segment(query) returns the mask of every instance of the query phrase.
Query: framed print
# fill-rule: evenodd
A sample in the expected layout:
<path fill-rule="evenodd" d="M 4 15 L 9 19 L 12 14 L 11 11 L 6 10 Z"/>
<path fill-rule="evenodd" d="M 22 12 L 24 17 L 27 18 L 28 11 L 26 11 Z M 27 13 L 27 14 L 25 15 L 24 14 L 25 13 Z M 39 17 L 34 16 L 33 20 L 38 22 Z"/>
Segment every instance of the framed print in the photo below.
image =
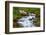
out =
<path fill-rule="evenodd" d="M 45 30 L 45 4 L 43 3 L 30 2 L 22 2 L 10 1 L 5 1 L 5 33 L 8 34 L 20 33 L 24 33 L 35 32 L 44 32 Z"/>

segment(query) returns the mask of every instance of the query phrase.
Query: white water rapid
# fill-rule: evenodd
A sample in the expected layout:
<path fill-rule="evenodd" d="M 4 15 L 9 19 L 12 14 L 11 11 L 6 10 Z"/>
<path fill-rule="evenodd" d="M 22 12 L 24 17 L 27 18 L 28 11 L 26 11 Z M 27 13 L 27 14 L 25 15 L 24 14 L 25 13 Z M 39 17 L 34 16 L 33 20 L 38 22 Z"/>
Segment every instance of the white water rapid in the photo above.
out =
<path fill-rule="evenodd" d="M 35 27 L 34 23 L 33 25 L 33 20 L 35 19 L 35 15 L 33 13 L 32 16 L 30 12 L 29 15 L 30 16 L 25 16 L 20 19 L 19 19 L 17 23 L 21 24 L 23 27 Z"/>

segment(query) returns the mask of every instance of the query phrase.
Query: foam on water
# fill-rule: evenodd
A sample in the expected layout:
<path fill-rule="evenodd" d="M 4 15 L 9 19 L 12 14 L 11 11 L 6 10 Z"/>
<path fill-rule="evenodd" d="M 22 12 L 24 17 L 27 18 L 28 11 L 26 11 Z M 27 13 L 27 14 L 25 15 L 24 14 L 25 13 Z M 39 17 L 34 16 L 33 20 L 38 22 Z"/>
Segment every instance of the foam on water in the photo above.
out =
<path fill-rule="evenodd" d="M 17 23 L 21 24 L 23 27 L 35 27 L 35 24 L 34 26 L 33 21 L 35 18 L 35 15 L 33 15 L 29 14 L 29 16 L 25 16 L 20 19 L 19 19 Z M 32 19 L 33 17 L 34 19 Z"/>

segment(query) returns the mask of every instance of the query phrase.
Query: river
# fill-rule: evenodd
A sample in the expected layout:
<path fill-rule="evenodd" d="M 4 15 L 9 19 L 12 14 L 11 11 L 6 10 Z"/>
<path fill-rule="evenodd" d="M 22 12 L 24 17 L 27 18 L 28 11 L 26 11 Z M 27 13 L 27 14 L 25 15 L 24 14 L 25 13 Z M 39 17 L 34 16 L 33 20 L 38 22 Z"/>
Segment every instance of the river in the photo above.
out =
<path fill-rule="evenodd" d="M 25 16 L 19 19 L 17 23 L 21 24 L 23 27 L 35 27 L 34 23 L 33 25 L 33 20 L 35 19 L 35 15 L 33 15 L 29 14 L 29 16 Z"/>

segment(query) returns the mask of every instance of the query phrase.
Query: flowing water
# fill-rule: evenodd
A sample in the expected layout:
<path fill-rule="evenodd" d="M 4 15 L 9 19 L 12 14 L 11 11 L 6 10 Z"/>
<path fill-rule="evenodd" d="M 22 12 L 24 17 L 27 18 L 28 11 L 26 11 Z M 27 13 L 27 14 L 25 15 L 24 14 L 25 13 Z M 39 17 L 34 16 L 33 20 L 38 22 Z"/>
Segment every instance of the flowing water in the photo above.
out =
<path fill-rule="evenodd" d="M 35 19 L 35 15 L 33 15 L 29 14 L 29 16 L 25 16 L 18 20 L 18 23 L 22 25 L 24 27 L 35 27 L 34 23 L 33 25 L 33 20 Z"/>

